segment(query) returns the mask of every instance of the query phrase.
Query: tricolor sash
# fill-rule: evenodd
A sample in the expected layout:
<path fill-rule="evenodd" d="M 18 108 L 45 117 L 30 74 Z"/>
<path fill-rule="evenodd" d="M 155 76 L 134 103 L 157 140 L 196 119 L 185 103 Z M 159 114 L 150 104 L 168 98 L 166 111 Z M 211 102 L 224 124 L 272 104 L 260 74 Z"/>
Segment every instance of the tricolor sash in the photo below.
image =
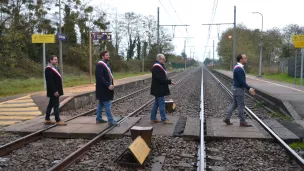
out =
<path fill-rule="evenodd" d="M 156 66 L 161 68 L 165 73 L 167 76 L 167 72 L 160 64 L 156 63 L 152 66 L 152 68 Z"/>
<path fill-rule="evenodd" d="M 114 77 L 115 76 L 113 76 L 111 71 L 107 64 L 103 61 L 102 60 L 97 63 L 99 63 L 105 66 L 108 71 L 109 74 L 113 81 Z"/>
<path fill-rule="evenodd" d="M 61 79 L 61 75 L 57 70 L 56 68 L 55 70 L 55 68 L 51 66 L 47 66 L 46 68 L 51 68 Z"/>

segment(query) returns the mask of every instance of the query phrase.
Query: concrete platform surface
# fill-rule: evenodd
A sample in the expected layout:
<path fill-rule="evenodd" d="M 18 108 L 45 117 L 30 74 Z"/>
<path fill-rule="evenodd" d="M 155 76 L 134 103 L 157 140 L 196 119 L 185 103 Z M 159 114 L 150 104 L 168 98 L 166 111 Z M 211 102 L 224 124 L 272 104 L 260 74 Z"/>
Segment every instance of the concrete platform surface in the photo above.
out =
<path fill-rule="evenodd" d="M 250 86 L 274 97 L 281 100 L 282 102 L 286 101 L 289 102 L 300 117 L 304 118 L 304 88 L 303 86 L 272 80 L 264 78 L 261 78 L 247 74 L 246 79 L 247 84 Z M 231 78 L 233 77 L 231 71 L 221 70 L 217 69 L 216 71 L 227 76 Z"/>
<path fill-rule="evenodd" d="M 137 123 L 133 126 L 149 127 L 152 126 L 153 128 L 153 134 L 151 135 L 160 135 L 173 136 L 173 134 L 174 130 L 179 118 L 178 116 L 167 116 L 167 117 L 173 124 L 154 123 L 153 122 L 152 124 L 149 116 L 145 116 L 147 117 L 144 117 Z M 130 135 L 130 131 L 129 131 L 125 134 Z"/>
<path fill-rule="evenodd" d="M 79 117 L 68 122 L 67 121 L 67 126 L 57 126 L 46 131 L 42 134 L 46 137 L 59 138 L 86 138 L 90 139 L 93 138 L 103 131 L 109 127 L 108 123 L 104 123 L 96 124 L 96 117 L 92 116 L 82 116 L 84 117 Z M 113 117 L 113 119 L 117 121 L 121 119 L 121 117 Z M 108 119 L 104 118 L 102 119 L 106 120 Z"/>
<path fill-rule="evenodd" d="M 0 127 L 2 127 L 18 123 L 27 120 L 35 118 L 44 114 L 49 100 L 46 96 L 46 91 L 40 91 L 38 92 L 29 93 L 22 95 L 18 95 L 10 97 L 0 98 Z M 86 85 L 64 88 L 64 95 L 60 97 L 60 107 L 67 102 L 77 95 L 96 91 L 95 90 L 95 84 L 88 84 Z M 151 77 L 151 73 L 143 75 L 114 80 L 114 85 L 117 86 L 137 81 L 146 79 Z"/>
<path fill-rule="evenodd" d="M 232 138 L 236 138 L 255 139 L 269 139 L 269 137 L 259 130 L 257 125 L 253 124 L 252 120 L 247 120 L 248 123 L 254 125 L 251 127 L 240 127 L 239 124 L 239 120 L 237 119 L 231 119 L 232 124 L 234 125 L 226 125 L 223 121 L 222 119 L 216 118 L 207 118 L 206 122 L 206 126 L 207 136 L 209 138 L 223 139 Z"/>
<path fill-rule="evenodd" d="M 186 140 L 198 140 L 200 137 L 200 120 L 199 118 L 195 118 L 187 117 L 186 125 L 183 133 L 183 138 Z"/>

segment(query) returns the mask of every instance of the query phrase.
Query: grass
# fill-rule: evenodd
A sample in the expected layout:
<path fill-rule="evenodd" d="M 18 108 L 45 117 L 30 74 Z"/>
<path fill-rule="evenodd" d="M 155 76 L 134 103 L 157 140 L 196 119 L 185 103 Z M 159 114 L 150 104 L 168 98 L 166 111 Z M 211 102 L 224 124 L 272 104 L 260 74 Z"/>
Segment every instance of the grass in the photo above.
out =
<path fill-rule="evenodd" d="M 44 83 L 42 78 L 19 79 L 10 78 L 12 79 L 5 79 L 0 81 L 0 97 L 10 96 L 20 94 L 28 93 L 32 92 L 43 91 L 44 89 Z M 87 75 L 82 75 L 78 76 L 72 75 L 64 75 L 63 84 L 64 84 L 64 88 L 68 87 L 72 87 L 80 85 L 89 84 L 91 78 Z M 151 72 L 143 72 L 145 73 L 139 72 L 128 72 L 126 73 L 114 73 L 114 75 L 115 79 L 119 79 L 129 77 L 141 75 L 145 74 L 149 74 Z M 93 75 L 92 81 L 95 82 L 95 79 Z"/>
<path fill-rule="evenodd" d="M 304 142 L 295 142 L 288 145 L 290 146 L 290 147 L 295 150 L 298 149 L 299 149 L 303 150 L 304 148 Z"/>
<path fill-rule="evenodd" d="M 254 108 L 260 108 L 264 106 L 264 102 L 258 102 L 254 104 Z"/>
<path fill-rule="evenodd" d="M 285 73 L 279 73 L 281 74 L 277 73 L 279 74 L 263 74 L 262 77 L 267 79 L 274 80 L 287 83 L 294 84 L 294 77 L 287 76 L 289 75 Z M 300 78 L 296 78 L 296 84 L 299 85 L 300 85 Z M 253 76 L 257 76 L 259 74 L 257 73 L 248 73 Z"/>
<path fill-rule="evenodd" d="M 282 113 L 277 112 L 275 113 L 271 113 L 271 117 L 276 119 L 280 119 L 290 121 L 292 121 L 292 118 L 291 117 L 286 115 Z"/>
<path fill-rule="evenodd" d="M 263 75 L 264 78 L 275 80 L 288 83 L 294 84 L 294 77 L 289 77 L 288 74 L 272 74 L 270 75 Z M 296 82 L 299 86 L 300 84 L 300 78 L 296 78 Z"/>

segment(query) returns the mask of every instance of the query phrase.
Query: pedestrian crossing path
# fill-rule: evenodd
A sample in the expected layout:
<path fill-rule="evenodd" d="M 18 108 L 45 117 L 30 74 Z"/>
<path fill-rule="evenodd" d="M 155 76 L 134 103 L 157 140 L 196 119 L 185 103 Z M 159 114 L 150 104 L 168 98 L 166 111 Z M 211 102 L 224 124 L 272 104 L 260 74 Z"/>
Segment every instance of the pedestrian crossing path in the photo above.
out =
<path fill-rule="evenodd" d="M 14 124 L 22 121 L 31 119 L 36 117 L 42 115 L 42 114 L 39 110 L 37 105 L 35 104 L 30 95 L 26 96 L 25 96 L 11 100 L 0 103 L 0 126 L 4 126 Z"/>

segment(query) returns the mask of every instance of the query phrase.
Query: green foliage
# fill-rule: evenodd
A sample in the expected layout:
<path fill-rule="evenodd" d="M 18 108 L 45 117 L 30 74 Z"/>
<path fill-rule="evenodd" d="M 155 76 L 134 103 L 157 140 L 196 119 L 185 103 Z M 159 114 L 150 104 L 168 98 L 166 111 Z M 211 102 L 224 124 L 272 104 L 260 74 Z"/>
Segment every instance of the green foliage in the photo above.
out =
<path fill-rule="evenodd" d="M 277 63 L 279 58 L 291 57 L 294 56 L 294 47 L 291 41 L 291 36 L 295 34 L 304 34 L 304 27 L 294 24 L 290 24 L 292 25 L 288 25 L 281 30 L 276 27 L 262 32 L 258 29 L 254 30 L 246 28 L 244 25 L 238 25 L 236 29 L 236 53 L 245 53 L 248 59 L 248 63 L 247 68 L 249 72 L 257 72 L 259 64 L 260 40 L 262 35 L 263 49 L 263 64 L 268 65 L 272 63 Z M 227 69 L 231 69 L 232 65 L 233 43 L 233 28 L 230 28 L 225 31 L 221 35 L 217 50 L 220 58 L 219 63 Z"/>
<path fill-rule="evenodd" d="M 156 28 L 157 24 L 155 17 L 151 16 L 143 16 L 133 12 L 129 12 L 115 16 L 104 7 L 92 7 L 86 0 L 61 0 L 61 31 L 67 36 L 67 41 L 62 41 L 62 46 L 63 74 L 73 74 L 77 76 L 89 74 L 89 32 L 102 32 L 112 30 L 112 40 L 99 43 L 92 43 L 92 68 L 94 74 L 95 64 L 99 59 L 99 55 L 100 51 L 106 49 L 110 51 L 111 57 L 110 65 L 115 72 L 138 72 L 142 70 L 142 64 L 141 59 L 145 58 L 145 71 L 149 71 L 155 60 L 157 54 L 156 37 L 157 32 Z M 11 78 L 25 79 L 42 77 L 42 68 L 43 44 L 32 44 L 32 34 L 56 34 L 60 31 L 59 18 L 59 6 L 58 1 L 46 0 L 29 1 L 21 0 L 14 0 L 2 5 L 1 11 L 2 19 L 0 22 L 0 49 L 1 73 L 0 78 L 4 79 Z M 181 58 L 171 53 L 175 49 L 171 42 L 171 35 L 167 33 L 166 29 L 160 27 L 160 52 L 166 54 L 168 61 L 168 67 L 172 66 L 171 62 L 182 65 L 185 61 Z M 50 55 L 59 55 L 59 43 L 57 39 L 55 44 L 46 44 L 46 58 Z"/>
<path fill-rule="evenodd" d="M 304 142 L 295 142 L 288 145 L 290 146 L 290 147 L 295 150 L 303 150 L 304 148 Z"/>

